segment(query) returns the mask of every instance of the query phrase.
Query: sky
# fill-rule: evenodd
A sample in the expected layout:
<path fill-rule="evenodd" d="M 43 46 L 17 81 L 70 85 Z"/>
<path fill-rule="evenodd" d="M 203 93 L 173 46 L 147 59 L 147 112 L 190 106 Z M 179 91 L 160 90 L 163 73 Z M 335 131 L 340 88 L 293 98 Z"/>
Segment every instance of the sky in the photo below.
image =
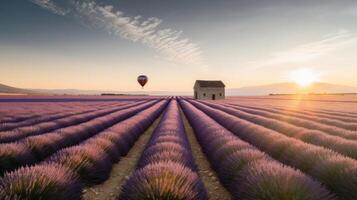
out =
<path fill-rule="evenodd" d="M 228 88 L 284 82 L 294 80 L 291 75 L 306 70 L 319 81 L 345 85 L 357 86 L 357 1 L 353 0 L 197 0 L 28 0 L 1 0 L 0 5 L 0 83 L 23 88 L 54 89 L 116 90 L 125 91 L 142 90 L 135 78 L 141 74 L 148 75 L 149 81 L 145 90 L 186 91 L 192 89 L 195 79 L 223 80 Z"/>

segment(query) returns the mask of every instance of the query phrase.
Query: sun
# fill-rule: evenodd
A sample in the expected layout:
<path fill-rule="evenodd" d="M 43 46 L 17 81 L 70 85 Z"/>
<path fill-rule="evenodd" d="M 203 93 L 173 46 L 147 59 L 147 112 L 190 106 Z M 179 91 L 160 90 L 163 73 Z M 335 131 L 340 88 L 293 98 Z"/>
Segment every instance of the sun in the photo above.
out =
<path fill-rule="evenodd" d="M 303 68 L 305 69 L 299 69 L 291 72 L 289 76 L 289 79 L 297 84 L 302 87 L 307 87 L 314 83 L 315 82 L 319 81 L 319 74 L 312 70 L 313 69 L 309 69 Z"/>

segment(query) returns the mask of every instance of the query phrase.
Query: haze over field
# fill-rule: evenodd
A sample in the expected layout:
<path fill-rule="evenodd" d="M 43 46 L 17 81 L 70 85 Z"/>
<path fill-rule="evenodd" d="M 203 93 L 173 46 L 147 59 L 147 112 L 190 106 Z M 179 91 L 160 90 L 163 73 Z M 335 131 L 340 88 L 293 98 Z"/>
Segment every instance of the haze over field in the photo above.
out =
<path fill-rule="evenodd" d="M 275 94 L 342 94 L 351 93 L 356 94 L 357 90 L 357 87 L 353 87 L 347 86 L 330 84 L 326 83 L 314 83 L 306 87 L 302 87 L 295 83 L 290 83 L 280 83 L 267 85 L 253 86 L 237 88 L 227 88 L 226 93 L 227 96 L 251 96 Z M 119 94 L 126 95 L 124 94 L 135 95 L 165 95 L 163 96 L 172 95 L 191 96 L 193 91 L 150 91 L 144 90 L 128 91 L 106 90 L 89 90 L 67 89 L 24 89 L 11 87 L 6 85 L 0 84 L 0 94 L 6 95 L 11 94 L 19 94 L 52 95 L 97 95 L 106 93 L 109 94 Z"/>
<path fill-rule="evenodd" d="M 322 82 L 337 85 L 357 86 L 356 78 L 357 72 L 357 25 L 357 2 L 353 0 L 303 0 L 299 1 L 287 0 L 275 0 L 259 1 L 243 0 L 229 1 L 199 0 L 195 1 L 183 0 L 179 1 L 141 0 L 122 1 L 104 0 L 13 0 L 0 2 L 0 83 L 20 88 L 53 89 L 69 89 L 104 91 L 142 91 L 136 80 L 137 75 L 144 74 L 149 77 L 149 82 L 143 92 L 154 91 L 166 91 L 173 93 L 190 92 L 195 80 L 210 79 L 221 80 L 230 88 L 240 88 L 250 86 L 292 82 L 304 88 L 315 82 Z M 325 90 L 335 91 L 336 86 Z M 350 88 L 342 92 L 350 92 Z M 231 93 L 239 95 L 243 93 Z"/>

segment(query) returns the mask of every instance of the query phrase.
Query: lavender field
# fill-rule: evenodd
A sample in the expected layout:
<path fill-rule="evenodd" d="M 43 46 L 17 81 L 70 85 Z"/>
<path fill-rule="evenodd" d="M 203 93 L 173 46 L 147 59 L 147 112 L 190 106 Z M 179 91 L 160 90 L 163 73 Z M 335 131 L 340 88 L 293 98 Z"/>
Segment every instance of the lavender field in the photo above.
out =
<path fill-rule="evenodd" d="M 70 97 L 29 97 L 0 98 L 0 200 L 77 200 L 81 199 L 146 200 L 204 200 L 208 199 L 267 200 L 357 200 L 357 101 L 331 97 L 310 99 L 266 97 L 247 98 L 237 97 L 216 101 L 201 101 L 186 97 L 98 97 L 92 96 Z"/>

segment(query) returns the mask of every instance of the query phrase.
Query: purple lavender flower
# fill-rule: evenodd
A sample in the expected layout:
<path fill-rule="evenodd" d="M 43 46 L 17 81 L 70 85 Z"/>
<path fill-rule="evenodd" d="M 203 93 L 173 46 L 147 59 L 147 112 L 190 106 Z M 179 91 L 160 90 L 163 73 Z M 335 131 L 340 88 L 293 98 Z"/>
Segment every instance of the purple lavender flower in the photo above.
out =
<path fill-rule="evenodd" d="M 72 200 L 81 200 L 81 186 L 77 179 L 76 175 L 72 173 L 69 169 L 60 165 L 52 164 L 45 164 L 31 167 L 24 167 L 17 170 L 13 172 L 7 173 L 0 180 L 0 199 L 7 200 L 20 200 L 24 199 L 31 200 L 47 199 L 56 200 L 61 200 L 65 199 Z"/>

